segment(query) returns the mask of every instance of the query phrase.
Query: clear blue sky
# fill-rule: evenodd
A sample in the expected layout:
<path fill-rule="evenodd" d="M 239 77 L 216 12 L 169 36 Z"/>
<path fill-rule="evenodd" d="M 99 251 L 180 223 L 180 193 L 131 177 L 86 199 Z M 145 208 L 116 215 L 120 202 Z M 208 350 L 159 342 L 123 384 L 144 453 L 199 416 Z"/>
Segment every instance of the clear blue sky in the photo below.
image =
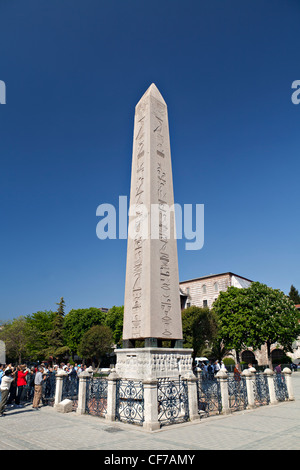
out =
<path fill-rule="evenodd" d="M 300 5 L 298 0 L 80 0 L 0 0 L 0 78 L 7 86 L 7 105 L 0 105 L 0 206 L 1 212 L 0 321 L 54 308 L 62 295 L 66 299 L 66 310 L 93 306 L 108 307 L 124 303 L 126 240 L 99 240 L 96 236 L 96 207 L 102 203 L 117 204 L 120 194 L 129 197 L 134 107 L 150 84 L 154 81 L 168 104 L 175 203 L 205 204 L 205 245 L 200 251 L 185 251 L 183 241 L 178 242 L 179 280 L 230 271 L 288 292 L 292 283 L 300 290 L 299 243 L 300 106 L 291 103 L 292 81 L 300 79 Z"/>

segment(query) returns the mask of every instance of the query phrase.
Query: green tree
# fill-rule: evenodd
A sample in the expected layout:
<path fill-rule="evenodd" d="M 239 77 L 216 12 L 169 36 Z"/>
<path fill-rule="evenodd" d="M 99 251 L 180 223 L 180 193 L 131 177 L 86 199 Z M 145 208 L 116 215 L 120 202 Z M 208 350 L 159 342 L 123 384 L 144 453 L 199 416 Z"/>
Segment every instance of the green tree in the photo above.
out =
<path fill-rule="evenodd" d="M 296 305 L 300 304 L 300 295 L 298 290 L 292 285 L 291 286 L 289 294 L 289 297 L 294 303 Z"/>
<path fill-rule="evenodd" d="M 123 328 L 124 306 L 113 306 L 107 313 L 105 323 L 108 327 L 110 327 L 113 333 L 113 337 L 115 344 L 121 345 L 123 330 Z"/>
<path fill-rule="evenodd" d="M 237 362 L 239 362 L 240 351 L 245 348 L 249 327 L 248 322 L 250 311 L 247 289 L 241 289 L 233 286 L 224 291 L 221 292 L 213 305 L 213 310 L 218 318 L 218 333 L 214 347 L 215 353 L 220 354 L 222 350 L 228 350 L 235 349 L 237 357 Z"/>
<path fill-rule="evenodd" d="M 83 336 L 92 326 L 97 325 L 104 325 L 106 318 L 106 314 L 98 308 L 91 307 L 84 309 L 73 309 L 65 316 L 64 323 L 64 328 L 65 340 L 66 344 L 69 348 L 72 354 L 78 353 L 78 347 L 81 341 Z"/>
<path fill-rule="evenodd" d="M 4 341 L 6 346 L 6 351 L 7 355 L 11 360 L 16 361 L 21 365 L 22 361 L 30 355 L 28 345 L 33 337 L 38 335 L 38 331 L 31 325 L 28 324 L 24 316 L 21 316 L 5 324 L 4 325 L 0 333 L 0 339 Z"/>
<path fill-rule="evenodd" d="M 111 330 L 109 327 L 101 325 L 94 325 L 94 326 L 84 333 L 84 334 L 78 348 L 78 353 L 82 358 L 91 360 L 97 363 L 99 368 L 101 362 L 101 358 L 107 353 L 109 353 L 112 351 L 113 341 L 113 335 Z"/>
<path fill-rule="evenodd" d="M 46 335 L 47 346 L 45 350 L 45 357 L 51 357 L 55 360 L 59 360 L 65 357 L 69 352 L 69 347 L 65 345 L 64 336 L 64 316 L 65 302 L 62 296 L 58 304 L 58 308 L 53 317 L 52 329 L 47 331 L 45 337 Z"/>
<path fill-rule="evenodd" d="M 219 340 L 225 347 L 236 350 L 237 354 L 244 348 L 252 347 L 257 349 L 266 344 L 267 346 L 269 364 L 271 367 L 271 359 L 270 352 L 272 343 L 279 343 L 285 352 L 292 351 L 292 343 L 300 333 L 299 314 L 293 303 L 282 291 L 273 289 L 261 283 L 255 282 L 248 288 L 240 289 L 233 287 L 228 288 L 226 292 L 221 292 L 218 298 L 213 304 L 213 308 L 218 317 L 219 329 Z"/>
<path fill-rule="evenodd" d="M 31 327 L 34 334 L 30 335 L 28 339 L 28 350 L 31 360 L 44 360 L 48 346 L 48 337 L 49 333 L 53 328 L 53 324 L 55 317 L 55 312 L 51 311 L 39 311 L 33 314 L 25 316 L 27 324 Z"/>
<path fill-rule="evenodd" d="M 59 303 L 56 303 L 57 306 L 58 304 L 58 308 L 56 313 L 62 318 L 64 317 L 65 313 L 65 302 L 62 296 Z"/>
<path fill-rule="evenodd" d="M 193 349 L 193 356 L 202 355 L 204 350 L 207 350 L 209 346 L 215 339 L 217 332 L 217 322 L 215 314 L 208 309 L 210 308 L 203 308 L 192 306 L 182 311 L 182 323 L 183 331 L 184 347 Z"/>

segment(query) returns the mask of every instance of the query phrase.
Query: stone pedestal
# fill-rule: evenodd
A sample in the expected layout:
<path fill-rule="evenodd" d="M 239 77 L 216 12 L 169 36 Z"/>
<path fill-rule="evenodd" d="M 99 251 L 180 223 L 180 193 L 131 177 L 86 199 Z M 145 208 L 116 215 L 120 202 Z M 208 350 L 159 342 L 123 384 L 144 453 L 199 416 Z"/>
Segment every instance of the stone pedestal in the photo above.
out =
<path fill-rule="evenodd" d="M 157 391 L 157 379 L 148 379 L 143 381 L 144 393 L 144 421 L 143 426 L 145 430 L 150 431 L 154 431 L 160 429 L 160 424 L 158 420 L 158 414 Z"/>
<path fill-rule="evenodd" d="M 227 414 L 231 413 L 229 404 L 228 383 L 228 375 L 226 371 L 222 370 L 220 370 L 216 375 L 217 379 L 219 380 L 220 386 L 222 405 L 222 414 Z"/>
<path fill-rule="evenodd" d="M 282 372 L 285 377 L 288 394 L 288 399 L 291 401 L 295 400 L 294 395 L 292 381 L 292 372 L 288 367 L 284 368 Z"/>
<path fill-rule="evenodd" d="M 248 369 L 245 369 L 242 373 L 242 374 L 246 379 L 246 386 L 247 390 L 248 404 L 247 408 L 249 409 L 253 409 L 255 407 L 254 388 L 254 377 L 255 377 L 252 372 Z"/>
<path fill-rule="evenodd" d="M 273 379 L 274 373 L 272 369 L 268 368 L 264 370 L 264 375 L 266 375 L 267 379 L 268 387 L 269 391 L 270 403 L 272 405 L 278 404 L 278 401 L 276 397 L 274 382 L 274 377 Z"/>
<path fill-rule="evenodd" d="M 117 357 L 116 370 L 118 376 L 125 379 L 144 380 L 152 378 L 154 379 L 161 378 L 175 378 L 187 376 L 192 369 L 192 350 L 183 348 L 140 348 L 116 349 L 115 352 Z"/>

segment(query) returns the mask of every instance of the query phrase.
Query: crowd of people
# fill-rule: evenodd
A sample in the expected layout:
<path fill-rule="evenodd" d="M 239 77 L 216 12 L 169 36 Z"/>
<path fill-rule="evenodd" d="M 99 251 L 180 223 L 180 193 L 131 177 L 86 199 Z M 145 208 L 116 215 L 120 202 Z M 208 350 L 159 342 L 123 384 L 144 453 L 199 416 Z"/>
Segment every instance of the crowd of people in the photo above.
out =
<path fill-rule="evenodd" d="M 202 373 L 202 377 L 212 378 L 214 376 L 221 370 L 223 370 L 227 371 L 227 370 L 223 361 L 220 361 L 220 363 L 217 359 L 215 362 L 210 361 L 202 362 L 198 363 L 195 368 L 194 370 L 196 373 L 201 371 Z"/>
<path fill-rule="evenodd" d="M 62 363 L 51 366 L 44 362 L 43 363 L 29 367 L 25 364 L 15 366 L 11 364 L 0 364 L 0 417 L 3 417 L 5 408 L 20 408 L 24 406 L 24 403 L 32 403 L 32 410 L 39 410 L 40 405 L 42 398 L 44 389 L 44 398 L 50 395 L 51 384 L 55 381 L 55 376 L 59 369 L 63 370 L 71 376 L 76 376 L 86 369 L 87 366 L 79 364 L 73 365 L 69 363 Z"/>

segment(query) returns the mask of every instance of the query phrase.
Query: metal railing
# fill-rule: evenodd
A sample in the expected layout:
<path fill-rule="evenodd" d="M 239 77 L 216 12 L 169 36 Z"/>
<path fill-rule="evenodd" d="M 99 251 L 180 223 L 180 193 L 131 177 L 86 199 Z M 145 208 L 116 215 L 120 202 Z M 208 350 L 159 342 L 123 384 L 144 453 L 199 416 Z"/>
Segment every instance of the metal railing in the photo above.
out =
<path fill-rule="evenodd" d="M 164 425 L 187 421 L 189 419 L 188 396 L 188 392 L 187 381 L 181 378 L 177 379 L 165 378 L 157 380 L 158 400 L 158 420 L 162 426 Z"/>
<path fill-rule="evenodd" d="M 248 402 L 246 383 L 246 379 L 240 375 L 240 377 L 236 376 L 228 376 L 228 387 L 229 407 L 231 411 L 237 411 L 242 410 L 247 408 Z"/>
<path fill-rule="evenodd" d="M 104 417 L 107 411 L 107 392 L 108 386 L 107 379 L 99 377 L 92 377 L 87 380 L 86 387 L 87 385 L 86 394 L 86 413 L 92 415 L 97 416 Z"/>
<path fill-rule="evenodd" d="M 71 374 L 64 377 L 63 376 L 63 380 L 62 393 L 61 400 L 67 399 L 72 400 L 73 404 L 74 411 L 77 407 L 78 402 L 78 398 L 79 380 L 77 375 L 71 375 Z"/>
<path fill-rule="evenodd" d="M 116 419 L 127 423 L 134 424 L 142 425 L 144 420 L 144 389 L 142 381 L 127 380 L 123 380 L 119 379 L 116 384 Z"/>
<path fill-rule="evenodd" d="M 200 415 L 206 417 L 218 414 L 222 411 L 221 397 L 221 393 L 220 386 L 218 379 L 212 374 L 207 374 L 199 378 L 197 382 L 198 402 L 198 408 Z"/>

